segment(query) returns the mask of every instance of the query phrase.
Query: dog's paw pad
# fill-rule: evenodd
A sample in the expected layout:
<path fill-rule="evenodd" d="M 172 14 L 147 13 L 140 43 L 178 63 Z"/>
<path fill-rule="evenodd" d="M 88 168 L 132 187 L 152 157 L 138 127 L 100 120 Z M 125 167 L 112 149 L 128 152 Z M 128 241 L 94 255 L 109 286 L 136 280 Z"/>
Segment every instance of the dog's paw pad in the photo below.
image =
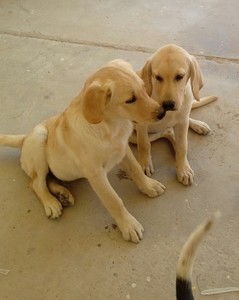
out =
<path fill-rule="evenodd" d="M 74 204 L 74 199 L 72 195 L 67 191 L 63 191 L 65 192 L 59 192 L 55 194 L 56 197 L 64 207 L 70 206 Z"/>

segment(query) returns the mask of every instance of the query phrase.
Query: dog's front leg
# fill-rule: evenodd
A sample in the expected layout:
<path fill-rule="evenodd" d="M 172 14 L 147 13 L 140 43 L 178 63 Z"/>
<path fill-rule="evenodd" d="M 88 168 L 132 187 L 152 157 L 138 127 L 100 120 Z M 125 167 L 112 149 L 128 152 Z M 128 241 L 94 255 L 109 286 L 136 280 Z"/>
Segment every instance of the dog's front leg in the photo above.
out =
<path fill-rule="evenodd" d="M 158 181 L 148 177 L 144 173 L 138 162 L 134 156 L 129 146 L 128 146 L 126 151 L 126 155 L 122 161 L 123 166 L 125 169 L 130 178 L 135 182 L 138 187 L 140 191 L 146 194 L 150 197 L 156 197 L 164 193 L 165 187 L 165 186 Z"/>
<path fill-rule="evenodd" d="M 177 176 L 179 182 L 185 185 L 191 185 L 193 182 L 194 173 L 192 169 L 189 164 L 187 157 L 188 145 L 188 141 L 187 136 L 188 132 L 189 120 L 186 120 L 188 121 L 182 123 L 178 123 L 174 128 L 175 136 L 175 144 Z"/>
<path fill-rule="evenodd" d="M 106 174 L 104 170 L 99 170 L 99 172 L 93 171 L 87 178 L 91 185 L 94 190 L 101 200 L 106 209 L 107 209 L 116 222 L 125 240 L 130 241 L 137 243 L 142 239 L 143 235 L 143 228 L 141 224 L 128 212 L 123 203 L 123 202 L 117 194 L 112 187 L 109 182 Z"/>
<path fill-rule="evenodd" d="M 138 155 L 138 159 L 141 166 L 143 170 L 147 176 L 150 176 L 154 173 L 154 169 L 151 156 L 151 144 L 149 140 L 148 133 L 148 126 L 137 124 L 136 128 L 137 134 Z"/>

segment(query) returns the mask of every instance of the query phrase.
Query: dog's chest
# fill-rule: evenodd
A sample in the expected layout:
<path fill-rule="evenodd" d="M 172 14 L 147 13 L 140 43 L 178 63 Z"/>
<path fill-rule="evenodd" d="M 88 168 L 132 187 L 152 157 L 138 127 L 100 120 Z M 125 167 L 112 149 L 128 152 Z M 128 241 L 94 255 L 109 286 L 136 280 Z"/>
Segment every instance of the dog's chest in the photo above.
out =
<path fill-rule="evenodd" d="M 88 152 L 91 159 L 95 166 L 102 168 L 108 173 L 115 165 L 120 163 L 126 154 L 126 152 L 128 145 L 128 141 L 133 129 L 133 125 L 131 121 L 119 119 L 106 121 L 98 126 L 98 130 L 95 135 L 95 137 L 92 141 L 90 148 L 88 146 Z"/>
<path fill-rule="evenodd" d="M 128 142 L 129 134 L 123 136 L 122 135 L 118 136 L 116 136 L 107 143 L 104 146 L 101 153 L 103 157 L 102 156 L 103 167 L 107 172 L 111 170 L 115 165 L 121 162 L 125 155 L 128 144 Z"/>

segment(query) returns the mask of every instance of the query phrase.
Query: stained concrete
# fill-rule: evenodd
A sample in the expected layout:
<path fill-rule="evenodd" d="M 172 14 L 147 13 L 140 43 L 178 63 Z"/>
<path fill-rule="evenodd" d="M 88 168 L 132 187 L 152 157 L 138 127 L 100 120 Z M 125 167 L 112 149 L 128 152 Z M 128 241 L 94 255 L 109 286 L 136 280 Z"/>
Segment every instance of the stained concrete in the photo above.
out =
<path fill-rule="evenodd" d="M 154 177 L 166 185 L 167 189 L 164 195 L 151 200 L 140 193 L 132 182 L 119 176 L 120 165 L 109 174 L 110 181 L 131 213 L 142 223 L 145 229 L 144 239 L 137 245 L 123 241 L 117 227 L 85 179 L 70 184 L 70 188 L 76 199 L 76 206 L 65 209 L 62 218 L 52 221 L 47 219 L 40 203 L 30 188 L 27 176 L 21 171 L 18 150 L 5 148 L 0 150 L 0 268 L 10 270 L 7 275 L 0 275 L 0 299 L 16 300 L 45 300 L 60 299 L 79 300 L 158 299 L 162 300 L 175 299 L 175 267 L 181 247 L 193 228 L 205 218 L 218 209 L 222 211 L 221 219 L 202 245 L 196 260 L 193 275 L 194 294 L 197 299 L 207 299 L 200 295 L 199 289 L 234 286 L 239 286 L 238 221 L 239 202 L 238 197 L 239 165 L 238 160 L 239 96 L 239 54 L 239 22 L 238 15 L 239 3 L 235 1 L 161 1 L 157 0 L 143 1 L 62 1 L 50 0 L 46 2 L 29 0 L 23 1 L 12 0 L 0 2 L 0 133 L 25 133 L 42 120 L 63 110 L 78 92 L 87 76 L 97 68 L 114 58 L 122 58 L 132 63 L 136 69 L 142 66 L 148 56 L 160 46 L 172 42 L 181 45 L 197 57 L 205 78 L 205 85 L 201 95 L 216 94 L 221 98 L 216 102 L 192 112 L 192 116 L 207 122 L 213 131 L 207 136 L 200 136 L 189 131 L 189 160 L 196 174 L 194 186 L 185 187 L 178 183 L 175 177 L 174 156 L 170 145 L 164 141 L 157 141 L 151 146 L 155 168 Z M 239 293 L 212 296 L 208 299 L 229 300 L 239 299 Z"/>

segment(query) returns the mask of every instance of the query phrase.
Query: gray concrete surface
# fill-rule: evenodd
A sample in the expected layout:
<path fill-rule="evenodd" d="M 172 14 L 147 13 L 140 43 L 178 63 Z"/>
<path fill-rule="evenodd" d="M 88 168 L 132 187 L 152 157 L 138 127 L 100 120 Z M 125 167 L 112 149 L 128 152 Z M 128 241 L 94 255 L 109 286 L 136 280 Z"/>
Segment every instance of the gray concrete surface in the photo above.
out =
<path fill-rule="evenodd" d="M 120 166 L 115 168 L 109 175 L 112 184 L 128 208 L 145 227 L 145 235 L 141 243 L 136 245 L 123 241 L 119 232 L 113 225 L 113 221 L 103 207 L 85 179 L 70 184 L 70 188 L 77 199 L 75 206 L 64 210 L 63 216 L 58 220 L 53 221 L 46 219 L 41 205 L 29 186 L 29 180 L 20 167 L 18 150 L 0 148 L 0 268 L 11 270 L 6 276 L 0 274 L 0 299 L 16 300 L 64 300 L 106 300 L 111 299 L 162 300 L 175 299 L 175 267 L 181 247 L 193 228 L 212 212 L 220 209 L 223 214 L 221 220 L 202 245 L 196 260 L 193 275 L 194 292 L 196 299 L 239 300 L 239 294 L 234 293 L 207 297 L 200 296 L 200 289 L 234 286 L 239 286 L 238 220 L 239 204 L 239 163 L 238 159 L 239 147 L 238 131 L 239 125 L 239 53 L 239 21 L 238 16 L 239 2 L 235 0 L 182 1 L 107 1 L 103 0 L 83 1 L 32 1 L 1 0 L 0 8 L 0 133 L 25 133 L 42 120 L 63 110 L 80 89 L 87 76 L 98 67 L 115 58 L 124 58 L 138 69 L 153 51 L 164 44 L 174 42 L 184 47 L 197 57 L 205 78 L 205 86 L 201 95 L 216 94 L 220 97 L 219 101 L 194 111 L 192 115 L 209 123 L 213 132 L 207 136 L 199 136 L 189 131 L 189 159 L 196 174 L 194 186 L 184 187 L 175 180 L 174 155 L 169 145 L 164 141 L 155 142 L 152 147 L 153 159 L 156 168 L 155 177 L 167 186 L 167 192 L 157 199 L 150 199 L 139 193 L 131 181 L 117 177 Z"/>

